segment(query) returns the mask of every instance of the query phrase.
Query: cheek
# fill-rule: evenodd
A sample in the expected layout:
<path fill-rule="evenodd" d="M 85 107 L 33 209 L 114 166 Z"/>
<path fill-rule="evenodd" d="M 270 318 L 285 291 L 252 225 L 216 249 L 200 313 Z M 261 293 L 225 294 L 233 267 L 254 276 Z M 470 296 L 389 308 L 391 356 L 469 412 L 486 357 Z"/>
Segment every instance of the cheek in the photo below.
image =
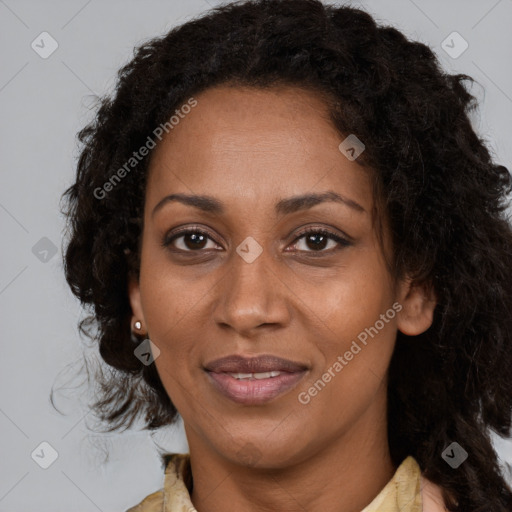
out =
<path fill-rule="evenodd" d="M 334 347 L 356 338 L 359 334 L 374 325 L 379 319 L 381 314 L 385 314 L 393 302 L 392 288 L 387 273 L 377 266 L 377 262 L 366 262 L 361 259 L 361 264 L 347 267 L 347 271 L 342 273 L 315 293 L 314 299 L 310 302 L 317 317 L 321 319 L 326 331 L 332 333 L 327 339 L 334 339 Z"/>
<path fill-rule="evenodd" d="M 370 392 L 373 387 L 378 385 L 386 373 L 393 350 L 396 337 L 396 312 L 393 308 L 393 298 L 392 285 L 388 273 L 375 254 L 368 251 L 367 255 L 359 255 L 357 263 L 348 266 L 345 274 L 323 287 L 323 293 L 319 293 L 313 303 L 315 315 L 322 320 L 319 324 L 318 347 L 323 356 L 323 360 L 315 379 L 324 376 L 329 382 L 330 393 L 337 394 L 337 399 L 350 388 L 353 392 L 366 389 Z"/>
<path fill-rule="evenodd" d="M 335 341 L 331 335 L 327 344 L 322 347 L 323 361 L 308 381 L 299 391 L 298 401 L 303 408 L 305 421 L 316 423 L 325 421 L 321 418 L 329 417 L 333 431 L 347 427 L 347 422 L 360 417 L 375 400 L 377 395 L 384 392 L 383 388 L 396 337 L 396 327 L 390 314 L 386 323 L 379 318 L 380 313 L 376 316 L 372 315 L 367 321 L 357 317 L 349 322 L 340 320 L 339 336 Z"/>
<path fill-rule="evenodd" d="M 151 254 L 141 262 L 140 284 L 141 296 L 144 312 L 144 317 L 153 341 L 161 343 L 165 345 L 169 339 L 180 339 L 177 333 L 194 313 L 194 310 L 200 307 L 201 298 L 205 295 L 208 287 L 200 287 L 188 278 L 184 278 L 182 270 L 178 267 L 170 265 L 161 249 Z"/>
<path fill-rule="evenodd" d="M 151 340 L 158 348 L 160 353 L 154 362 L 163 385 L 171 400 L 178 409 L 185 406 L 191 398 L 188 390 L 192 390 L 193 379 L 190 373 L 192 369 L 189 366 L 190 361 L 199 361 L 197 353 L 201 331 L 197 322 L 191 321 L 195 310 L 199 307 L 198 298 L 190 288 L 186 288 L 169 275 L 153 273 L 144 277 L 141 271 L 141 288 L 142 300 L 148 333 Z"/>
<path fill-rule="evenodd" d="M 177 409 L 181 412 L 193 408 L 198 401 L 197 390 L 197 380 L 199 373 L 200 349 L 201 344 L 198 338 L 199 334 L 182 322 L 167 329 L 162 322 L 157 330 L 156 335 L 151 338 L 159 348 L 160 353 L 154 363 L 162 383 L 169 397 Z"/>

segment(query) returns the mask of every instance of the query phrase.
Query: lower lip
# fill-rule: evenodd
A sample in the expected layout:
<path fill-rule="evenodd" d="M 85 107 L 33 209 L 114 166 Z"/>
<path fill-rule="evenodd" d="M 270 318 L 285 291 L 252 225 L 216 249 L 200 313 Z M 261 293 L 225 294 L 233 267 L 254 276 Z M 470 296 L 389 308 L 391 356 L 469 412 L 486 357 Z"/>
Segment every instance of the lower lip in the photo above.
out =
<path fill-rule="evenodd" d="M 265 379 L 239 380 L 226 373 L 218 373 L 206 371 L 210 381 L 223 395 L 238 403 L 252 405 L 265 403 L 295 387 L 305 374 L 306 371 L 290 373 L 291 372 L 283 372 L 278 376 Z"/>

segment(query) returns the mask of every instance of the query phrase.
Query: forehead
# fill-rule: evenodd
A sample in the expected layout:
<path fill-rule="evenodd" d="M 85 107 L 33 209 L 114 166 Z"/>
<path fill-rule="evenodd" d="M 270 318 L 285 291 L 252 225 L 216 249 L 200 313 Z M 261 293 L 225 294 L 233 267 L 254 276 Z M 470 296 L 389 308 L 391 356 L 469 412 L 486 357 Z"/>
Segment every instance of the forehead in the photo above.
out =
<path fill-rule="evenodd" d="M 182 115 L 179 121 L 154 149 L 150 164 L 147 195 L 148 203 L 156 203 L 160 196 L 173 192 L 217 195 L 223 202 L 242 197 L 246 200 L 270 201 L 274 198 L 330 189 L 348 195 L 365 207 L 370 207 L 369 182 L 367 172 L 354 161 L 349 161 L 337 148 L 345 137 L 339 134 L 330 120 L 326 104 L 312 91 L 286 86 L 265 89 L 219 86 L 205 91 L 195 97 L 197 104 L 188 114 Z"/>

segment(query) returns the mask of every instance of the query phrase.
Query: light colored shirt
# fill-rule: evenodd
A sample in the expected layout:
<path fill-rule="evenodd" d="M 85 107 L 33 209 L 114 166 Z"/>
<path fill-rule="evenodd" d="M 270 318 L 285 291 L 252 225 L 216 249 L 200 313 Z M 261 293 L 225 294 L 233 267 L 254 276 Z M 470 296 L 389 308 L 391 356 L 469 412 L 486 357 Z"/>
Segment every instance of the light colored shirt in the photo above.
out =
<path fill-rule="evenodd" d="M 373 500 L 360 512 L 447 512 L 443 502 L 440 488 L 422 476 L 418 463 L 412 456 L 408 456 L 400 465 L 391 479 Z M 171 455 L 166 467 L 163 488 L 149 495 L 137 505 L 127 510 L 126 512 L 197 512 L 192 503 L 190 495 L 192 487 L 192 477 L 189 454 L 176 453 Z"/>

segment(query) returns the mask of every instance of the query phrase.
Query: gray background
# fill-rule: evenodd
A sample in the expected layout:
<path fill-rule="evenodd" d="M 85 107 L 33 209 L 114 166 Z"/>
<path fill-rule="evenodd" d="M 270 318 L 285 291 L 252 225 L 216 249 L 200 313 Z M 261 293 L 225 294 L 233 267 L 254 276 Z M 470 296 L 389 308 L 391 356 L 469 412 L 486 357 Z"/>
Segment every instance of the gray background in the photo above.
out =
<path fill-rule="evenodd" d="M 77 334 L 76 324 L 81 315 L 80 307 L 65 284 L 60 256 L 64 223 L 57 206 L 61 194 L 73 179 L 77 153 L 76 132 L 91 119 L 95 96 L 112 91 L 117 69 L 131 58 L 134 46 L 175 26 L 219 3 L 212 0 L 135 1 L 65 0 L 42 1 L 0 0 L 0 38 L 2 61 L 0 73 L 0 130 L 1 158 L 0 218 L 2 242 L 0 273 L 0 298 L 2 349 L 0 376 L 0 512 L 35 511 L 123 511 L 163 485 L 160 464 L 150 434 L 135 430 L 118 434 L 96 434 L 88 429 L 88 411 L 82 388 L 63 389 L 56 401 L 64 416 L 53 410 L 48 399 L 51 386 L 68 386 L 69 378 L 78 372 L 84 343 Z M 512 169 L 511 127 L 512 111 L 512 30 L 512 0 L 435 1 L 407 0 L 351 2 L 370 11 L 374 16 L 434 48 L 446 70 L 468 73 L 480 83 L 473 88 L 482 105 L 473 119 L 476 131 L 487 140 L 497 161 Z M 158 433 L 153 439 L 168 450 L 188 451 L 181 424 Z M 41 469 L 30 456 L 42 441 L 49 442 L 59 455 L 49 469 Z M 56 51 L 44 60 L 30 46 L 45 30 L 59 43 Z M 468 42 L 468 49 L 455 59 L 446 53 L 441 43 L 455 30 Z M 496 444 L 503 461 L 512 462 L 512 444 L 498 440 Z M 452 52 L 462 49 L 460 41 L 454 40 Z"/>

